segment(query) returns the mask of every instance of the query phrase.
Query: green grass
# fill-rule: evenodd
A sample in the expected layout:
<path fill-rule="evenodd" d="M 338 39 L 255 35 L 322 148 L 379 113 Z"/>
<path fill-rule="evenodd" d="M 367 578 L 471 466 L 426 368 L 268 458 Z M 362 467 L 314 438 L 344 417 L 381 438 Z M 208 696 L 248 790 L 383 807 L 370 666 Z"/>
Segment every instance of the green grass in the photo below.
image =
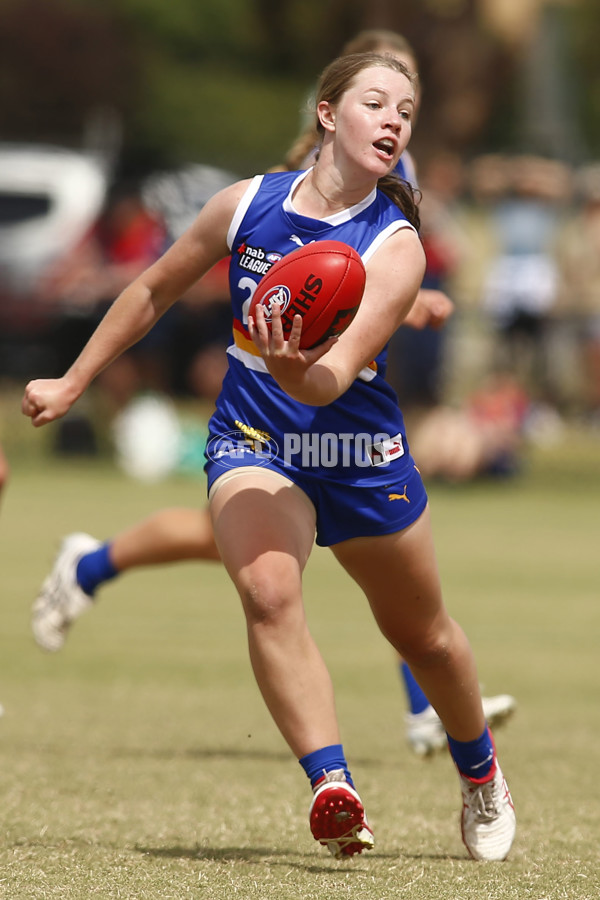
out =
<path fill-rule="evenodd" d="M 306 814 L 310 797 L 306 779 L 266 714 L 248 665 L 242 614 L 224 571 L 215 564 L 184 564 L 130 574 L 104 588 L 98 606 L 78 624 L 62 653 L 48 657 L 35 648 L 29 632 L 29 607 L 63 533 L 83 528 L 103 538 L 162 505 L 203 503 L 204 487 L 200 480 L 177 478 L 150 487 L 127 480 L 108 463 L 62 463 L 26 454 L 12 460 L 13 473 L 0 518 L 2 585 L 0 754 L 1 788 L 0 897 L 18 900 L 235 898 L 410 900 L 513 900 L 591 900 L 600 896 L 599 863 L 600 816 L 597 769 L 600 717 L 597 637 L 600 624 L 598 542 L 600 482 L 599 443 L 574 435 L 569 444 L 537 452 L 523 477 L 504 483 L 431 487 L 433 518 L 447 603 L 471 637 L 486 692 L 512 692 L 520 702 L 516 716 L 496 737 L 518 812 L 518 836 L 508 862 L 479 864 L 467 860 L 458 829 L 459 792 L 454 769 L 446 755 L 425 763 L 411 755 L 403 740 L 403 703 L 391 651 L 377 632 L 359 592 L 325 551 L 315 550 L 305 578 L 310 622 L 334 677 L 345 749 L 376 834 L 377 849 L 347 863 L 335 862 L 310 837 Z"/>

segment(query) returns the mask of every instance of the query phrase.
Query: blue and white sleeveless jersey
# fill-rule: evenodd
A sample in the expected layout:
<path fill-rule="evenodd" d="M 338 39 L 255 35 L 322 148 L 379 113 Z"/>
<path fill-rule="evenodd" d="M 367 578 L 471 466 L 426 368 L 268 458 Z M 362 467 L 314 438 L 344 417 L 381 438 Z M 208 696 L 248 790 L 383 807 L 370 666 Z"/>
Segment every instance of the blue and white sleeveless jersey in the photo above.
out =
<path fill-rule="evenodd" d="M 391 464 L 397 473 L 413 468 L 406 442 L 403 420 L 394 390 L 384 381 L 387 347 L 358 376 L 346 392 L 326 408 L 299 403 L 284 392 L 268 372 L 264 362 L 248 333 L 247 322 L 248 307 L 260 279 L 277 260 L 301 246 L 317 240 L 340 240 L 355 248 L 365 264 L 384 241 L 399 229 L 413 227 L 394 203 L 377 189 L 357 205 L 320 221 L 296 213 L 291 200 L 296 187 L 308 172 L 267 173 L 253 178 L 233 217 L 228 234 L 231 257 L 229 276 L 233 316 L 233 339 L 228 348 L 229 368 L 209 426 L 208 459 L 215 461 L 223 451 L 218 451 L 220 436 L 242 431 L 250 437 L 245 465 L 251 465 L 262 435 L 273 457 L 273 465 L 292 478 L 295 467 L 311 475 L 348 484 L 384 484 Z M 317 446 L 323 435 L 327 435 L 328 459 L 305 450 Z M 332 457 L 331 441 L 337 443 Z"/>

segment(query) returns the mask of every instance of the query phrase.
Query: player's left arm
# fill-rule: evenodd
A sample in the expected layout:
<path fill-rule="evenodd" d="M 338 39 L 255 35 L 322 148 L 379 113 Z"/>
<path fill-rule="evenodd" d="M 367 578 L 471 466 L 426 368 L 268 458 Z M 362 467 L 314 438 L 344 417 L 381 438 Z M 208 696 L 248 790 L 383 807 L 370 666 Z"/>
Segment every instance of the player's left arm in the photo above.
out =
<path fill-rule="evenodd" d="M 419 238 L 413 230 L 407 228 L 394 233 L 376 251 L 366 266 L 367 278 L 362 302 L 354 319 L 346 331 L 338 338 L 312 350 L 300 350 L 301 318 L 296 316 L 288 341 L 285 341 L 275 313 L 271 336 L 262 322 L 261 312 L 257 307 L 257 330 L 263 334 L 259 346 L 270 372 L 284 390 L 296 400 L 310 405 L 323 406 L 335 400 L 348 389 L 361 370 L 375 358 L 407 316 L 419 291 L 425 268 L 425 257 Z"/>

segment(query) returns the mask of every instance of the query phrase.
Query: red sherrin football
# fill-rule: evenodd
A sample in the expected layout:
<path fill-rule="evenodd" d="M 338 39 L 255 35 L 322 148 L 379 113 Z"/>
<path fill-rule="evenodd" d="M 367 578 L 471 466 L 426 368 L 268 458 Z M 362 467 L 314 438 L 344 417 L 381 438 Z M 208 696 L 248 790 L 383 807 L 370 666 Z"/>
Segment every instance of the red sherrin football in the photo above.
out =
<path fill-rule="evenodd" d="M 273 265 L 260 281 L 250 304 L 249 312 L 252 316 L 257 305 L 261 304 L 265 310 L 267 322 L 270 326 L 273 303 L 278 302 L 281 306 L 284 335 L 286 339 L 292 327 L 294 316 L 299 313 L 303 319 L 300 347 L 304 349 L 314 347 L 332 336 L 341 334 L 348 326 L 356 314 L 362 298 L 366 277 L 365 269 L 359 254 L 350 246 L 342 242 L 330 240 L 311 243 L 291 252 Z"/>

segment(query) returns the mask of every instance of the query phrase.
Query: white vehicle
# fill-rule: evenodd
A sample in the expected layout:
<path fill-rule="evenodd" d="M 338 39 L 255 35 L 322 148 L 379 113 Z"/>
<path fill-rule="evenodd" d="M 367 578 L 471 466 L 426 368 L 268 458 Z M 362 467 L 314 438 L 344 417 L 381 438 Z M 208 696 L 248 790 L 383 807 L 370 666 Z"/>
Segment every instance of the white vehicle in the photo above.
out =
<path fill-rule="evenodd" d="M 11 295 L 28 294 L 46 267 L 73 247 L 96 220 L 104 202 L 108 185 L 109 174 L 103 161 L 94 155 L 53 146 L 0 143 L 0 286 Z"/>

